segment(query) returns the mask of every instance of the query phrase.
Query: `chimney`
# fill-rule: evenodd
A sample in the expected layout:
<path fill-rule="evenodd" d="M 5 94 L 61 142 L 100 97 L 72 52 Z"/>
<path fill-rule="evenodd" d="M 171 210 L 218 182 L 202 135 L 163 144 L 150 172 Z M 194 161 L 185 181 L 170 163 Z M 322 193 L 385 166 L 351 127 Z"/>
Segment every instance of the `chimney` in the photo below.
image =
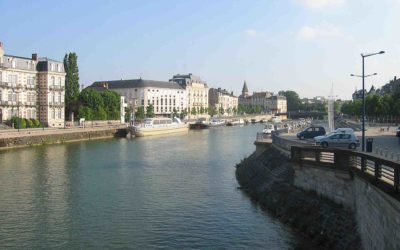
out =
<path fill-rule="evenodd" d="M 394 81 L 396 81 L 397 77 L 395 75 L 394 77 Z"/>
<path fill-rule="evenodd" d="M 32 60 L 37 61 L 38 60 L 38 56 L 37 53 L 33 53 L 32 56 Z"/>

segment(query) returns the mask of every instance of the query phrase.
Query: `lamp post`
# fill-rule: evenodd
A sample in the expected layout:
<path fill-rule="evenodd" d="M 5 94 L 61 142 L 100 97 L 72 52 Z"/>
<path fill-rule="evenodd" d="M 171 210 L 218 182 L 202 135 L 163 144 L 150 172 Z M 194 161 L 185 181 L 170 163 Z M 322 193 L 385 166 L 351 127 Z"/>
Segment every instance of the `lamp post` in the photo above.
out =
<path fill-rule="evenodd" d="M 361 74 L 362 80 L 362 101 L 363 105 L 362 120 L 362 151 L 365 151 L 365 77 L 372 76 L 370 75 L 365 76 L 365 69 L 364 65 L 365 57 L 367 57 L 385 53 L 385 51 L 379 51 L 381 52 L 365 54 L 361 54 L 362 60 L 362 76 Z M 376 73 L 375 73 L 371 75 L 376 75 Z M 354 75 L 352 76 L 356 76 L 358 75 Z"/>

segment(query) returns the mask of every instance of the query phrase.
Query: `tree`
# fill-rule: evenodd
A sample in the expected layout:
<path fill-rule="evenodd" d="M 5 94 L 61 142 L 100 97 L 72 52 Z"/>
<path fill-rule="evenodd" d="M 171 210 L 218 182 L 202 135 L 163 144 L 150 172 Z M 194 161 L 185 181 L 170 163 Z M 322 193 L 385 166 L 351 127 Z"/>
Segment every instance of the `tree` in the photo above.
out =
<path fill-rule="evenodd" d="M 197 113 L 197 109 L 194 107 L 192 107 L 191 112 L 192 115 L 196 115 Z"/>
<path fill-rule="evenodd" d="M 65 117 L 69 117 L 69 113 L 72 112 L 77 111 L 76 108 L 76 103 L 78 98 L 79 92 L 79 72 L 76 53 L 70 53 L 65 55 L 64 60 L 64 68 L 66 73 L 65 82 Z"/>
<path fill-rule="evenodd" d="M 140 106 L 136 112 L 135 115 L 136 118 L 140 119 L 144 119 L 145 115 L 144 107 L 142 106 Z"/>
<path fill-rule="evenodd" d="M 278 94 L 281 95 L 285 96 L 287 100 L 287 110 L 290 111 L 299 111 L 301 108 L 301 101 L 299 95 L 294 91 L 289 90 L 287 91 L 279 91 Z"/>
<path fill-rule="evenodd" d="M 106 90 L 101 92 L 100 91 L 100 95 L 103 100 L 103 106 L 107 115 L 107 119 L 112 120 L 118 120 L 120 117 L 120 95 L 114 91 Z"/>
<path fill-rule="evenodd" d="M 175 107 L 173 109 L 173 117 L 178 117 L 178 113 Z"/>
<path fill-rule="evenodd" d="M 154 117 L 155 115 L 154 111 L 154 107 L 153 104 L 151 104 L 147 106 L 146 109 L 146 116 L 150 118 Z"/>
<path fill-rule="evenodd" d="M 220 115 L 222 115 L 226 112 L 225 111 L 223 107 L 219 107 L 218 111 Z"/>

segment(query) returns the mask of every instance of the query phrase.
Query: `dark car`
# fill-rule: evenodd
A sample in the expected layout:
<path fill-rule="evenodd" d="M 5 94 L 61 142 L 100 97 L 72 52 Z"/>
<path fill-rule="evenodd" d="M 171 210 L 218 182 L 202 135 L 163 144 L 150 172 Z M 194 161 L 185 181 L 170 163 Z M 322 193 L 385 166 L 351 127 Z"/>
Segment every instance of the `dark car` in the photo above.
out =
<path fill-rule="evenodd" d="M 326 133 L 324 127 L 316 126 L 311 126 L 298 133 L 297 134 L 297 138 L 301 139 L 302 140 L 308 138 L 313 138 L 317 136 L 325 135 Z"/>
<path fill-rule="evenodd" d="M 400 127 L 398 127 L 396 131 L 396 136 L 399 137 L 400 137 Z"/>

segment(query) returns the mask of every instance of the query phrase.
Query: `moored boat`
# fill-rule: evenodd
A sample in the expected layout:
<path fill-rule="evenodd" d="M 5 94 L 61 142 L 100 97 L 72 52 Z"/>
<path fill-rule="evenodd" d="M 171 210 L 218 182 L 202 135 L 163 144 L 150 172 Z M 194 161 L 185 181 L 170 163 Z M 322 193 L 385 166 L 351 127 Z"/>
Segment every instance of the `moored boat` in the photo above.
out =
<path fill-rule="evenodd" d="M 232 119 L 231 121 L 227 122 L 226 126 L 231 126 L 240 125 L 244 125 L 245 123 L 243 119 L 241 118 L 237 119 Z"/>
<path fill-rule="evenodd" d="M 224 120 L 217 118 L 212 118 L 210 122 L 209 126 L 214 127 L 220 126 L 224 126 L 225 124 L 225 120 Z"/>
<path fill-rule="evenodd" d="M 199 118 L 196 122 L 189 125 L 189 128 L 192 129 L 207 129 L 209 126 L 209 124 L 205 118 Z"/>
<path fill-rule="evenodd" d="M 164 118 L 160 117 L 162 118 L 147 118 L 145 119 L 143 124 L 140 124 L 134 127 L 134 132 L 135 136 L 139 137 L 159 135 L 166 134 L 177 133 L 188 132 L 188 128 L 187 124 L 182 123 L 180 119 L 175 117 L 173 121 L 171 118 Z"/>

